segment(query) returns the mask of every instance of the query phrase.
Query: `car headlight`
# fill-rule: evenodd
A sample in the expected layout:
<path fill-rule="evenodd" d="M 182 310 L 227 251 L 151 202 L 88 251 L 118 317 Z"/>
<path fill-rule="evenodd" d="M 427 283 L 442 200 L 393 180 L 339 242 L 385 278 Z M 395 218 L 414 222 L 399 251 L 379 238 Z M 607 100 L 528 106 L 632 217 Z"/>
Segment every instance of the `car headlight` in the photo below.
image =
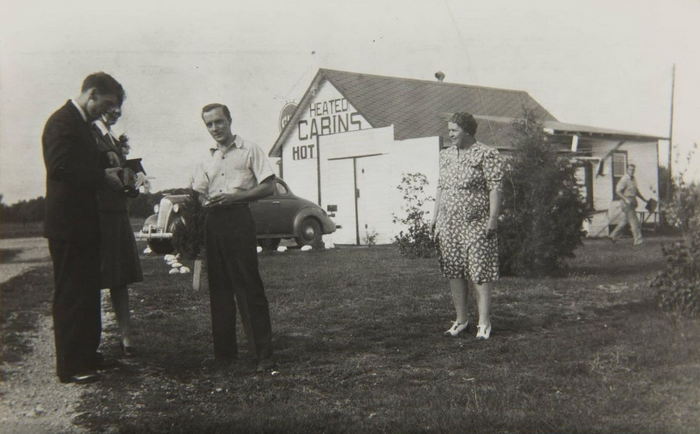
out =
<path fill-rule="evenodd" d="M 179 204 L 174 204 L 172 209 L 174 213 L 178 213 L 179 211 Z"/>
<path fill-rule="evenodd" d="M 157 214 L 158 214 L 159 210 L 159 204 L 155 204 L 153 208 L 154 213 Z"/>

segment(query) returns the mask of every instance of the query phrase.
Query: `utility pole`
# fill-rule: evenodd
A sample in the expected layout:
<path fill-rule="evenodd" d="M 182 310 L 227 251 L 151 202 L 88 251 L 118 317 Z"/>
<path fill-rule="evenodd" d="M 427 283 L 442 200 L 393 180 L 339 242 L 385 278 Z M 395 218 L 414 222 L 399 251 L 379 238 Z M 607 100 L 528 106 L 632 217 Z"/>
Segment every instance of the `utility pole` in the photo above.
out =
<path fill-rule="evenodd" d="M 674 113 L 675 80 L 675 73 L 676 65 L 673 63 L 672 76 L 671 103 L 670 108 L 670 124 L 669 128 L 668 151 L 668 175 L 666 197 L 666 201 L 668 202 L 672 200 L 672 196 L 673 190 L 672 186 L 673 180 L 672 168 L 673 152 L 673 135 Z"/>

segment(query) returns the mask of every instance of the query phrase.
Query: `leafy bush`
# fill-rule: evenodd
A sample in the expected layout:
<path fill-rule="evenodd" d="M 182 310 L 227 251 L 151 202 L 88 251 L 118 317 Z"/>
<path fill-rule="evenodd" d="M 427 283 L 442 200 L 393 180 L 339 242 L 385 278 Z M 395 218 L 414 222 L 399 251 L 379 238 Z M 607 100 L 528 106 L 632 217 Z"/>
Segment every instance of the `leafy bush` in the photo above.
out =
<path fill-rule="evenodd" d="M 576 183 L 575 168 L 568 159 L 558 155 L 555 148 L 546 142 L 541 124 L 530 112 L 525 111 L 522 119 L 513 122 L 511 132 L 513 151 L 509 158 L 503 188 L 502 210 L 499 225 L 499 255 L 502 274 L 535 275 L 548 275 L 561 268 L 565 259 L 574 256 L 574 251 L 582 242 L 585 232 L 581 230 L 583 222 L 587 217 L 586 203 L 581 196 Z"/>
<path fill-rule="evenodd" d="M 671 198 L 662 205 L 665 223 L 673 228 L 681 231 L 682 239 L 671 244 L 663 247 L 663 253 L 666 260 L 666 267 L 651 281 L 651 286 L 657 290 L 656 295 L 658 306 L 663 310 L 683 316 L 697 316 L 700 312 L 700 186 L 694 183 L 687 184 L 684 179 L 685 171 L 673 179 Z M 692 158 L 694 151 L 687 156 L 689 162 Z"/>
<path fill-rule="evenodd" d="M 697 316 L 700 311 L 700 224 L 693 224 L 685 234 L 682 240 L 663 247 L 663 253 L 666 260 L 666 266 L 651 282 L 652 288 L 657 288 L 657 304 L 663 310 L 686 316 Z"/>
<path fill-rule="evenodd" d="M 186 259 L 197 259 L 202 251 L 204 243 L 205 212 L 199 200 L 199 196 L 197 192 L 191 190 L 187 193 L 190 195 L 189 200 L 184 203 L 180 213 L 182 220 L 182 224 L 178 225 L 174 231 L 172 240 L 175 251 L 179 253 Z"/>
<path fill-rule="evenodd" d="M 697 148 L 697 143 L 686 156 L 686 169 L 673 177 L 668 176 L 668 170 L 664 168 L 666 181 L 665 183 L 668 187 L 669 178 L 671 183 L 670 188 L 666 188 L 670 193 L 670 198 L 665 198 L 661 206 L 661 211 L 665 224 L 684 233 L 690 231 L 694 225 L 700 225 L 700 186 L 694 182 L 688 183 L 685 180 L 685 176 L 692 164 L 693 157 Z"/>
<path fill-rule="evenodd" d="M 429 212 L 423 209 L 424 203 L 435 200 L 425 192 L 429 183 L 426 176 L 420 173 L 403 173 L 401 183 L 396 188 L 402 192 L 404 203 L 403 210 L 405 214 L 402 218 L 393 214 L 393 222 L 401 224 L 407 228 L 394 237 L 401 256 L 412 257 L 433 257 L 436 253 L 430 222 L 426 220 Z"/>
<path fill-rule="evenodd" d="M 163 196 L 163 193 L 139 193 L 139 195 L 133 198 L 130 198 L 127 202 L 128 210 L 131 217 L 147 218 L 154 213 L 153 206 L 159 203 Z"/>

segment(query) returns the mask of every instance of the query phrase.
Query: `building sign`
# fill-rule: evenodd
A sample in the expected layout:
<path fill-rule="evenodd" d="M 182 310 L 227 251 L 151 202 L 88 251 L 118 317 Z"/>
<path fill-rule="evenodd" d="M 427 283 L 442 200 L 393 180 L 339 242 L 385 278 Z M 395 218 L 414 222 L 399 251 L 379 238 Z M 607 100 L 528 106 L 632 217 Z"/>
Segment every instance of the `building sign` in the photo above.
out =
<path fill-rule="evenodd" d="M 298 140 L 308 140 L 313 139 L 317 136 L 329 135 L 346 132 L 361 130 L 362 126 L 361 115 L 355 111 L 351 112 L 348 102 L 346 98 L 337 98 L 323 101 L 319 101 L 311 103 L 308 109 L 309 118 L 298 121 L 297 126 Z"/>
<path fill-rule="evenodd" d="M 295 160 L 314 159 L 314 152 L 315 144 L 309 144 L 307 145 L 297 145 L 292 147 L 292 159 Z"/>
<path fill-rule="evenodd" d="M 280 115 L 279 124 L 280 130 L 281 132 L 290 120 L 293 114 L 296 110 L 297 106 L 294 102 L 289 102 L 283 107 Z"/>

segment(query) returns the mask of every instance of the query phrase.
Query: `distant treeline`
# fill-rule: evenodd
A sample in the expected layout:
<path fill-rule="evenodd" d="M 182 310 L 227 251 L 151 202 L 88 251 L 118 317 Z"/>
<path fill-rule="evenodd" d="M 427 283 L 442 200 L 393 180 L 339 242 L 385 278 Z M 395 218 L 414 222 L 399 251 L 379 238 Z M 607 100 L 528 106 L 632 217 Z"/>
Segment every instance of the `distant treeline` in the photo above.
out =
<path fill-rule="evenodd" d="M 12 205 L 8 205 L 3 202 L 3 195 L 0 193 L 0 222 L 11 222 L 26 223 L 43 221 L 45 209 L 45 198 L 41 196 L 34 199 L 26 200 L 22 200 Z M 165 194 L 183 194 L 188 192 L 188 189 L 171 189 L 153 193 L 141 193 L 135 198 L 127 200 L 130 217 L 136 217 L 145 218 L 152 214 L 154 205 L 158 203 Z"/>

